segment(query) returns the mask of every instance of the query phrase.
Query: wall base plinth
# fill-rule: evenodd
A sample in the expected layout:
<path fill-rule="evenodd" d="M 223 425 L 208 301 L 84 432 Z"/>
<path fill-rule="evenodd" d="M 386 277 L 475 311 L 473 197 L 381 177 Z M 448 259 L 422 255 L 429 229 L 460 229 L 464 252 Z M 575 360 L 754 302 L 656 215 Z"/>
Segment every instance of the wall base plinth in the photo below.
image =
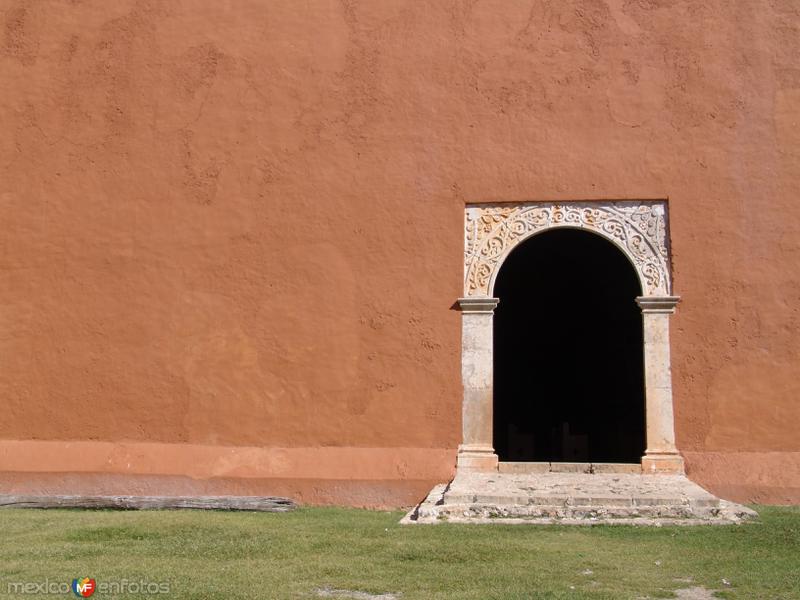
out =
<path fill-rule="evenodd" d="M 684 458 L 677 452 L 654 452 L 648 453 L 642 458 L 642 473 L 647 474 L 685 474 Z"/>

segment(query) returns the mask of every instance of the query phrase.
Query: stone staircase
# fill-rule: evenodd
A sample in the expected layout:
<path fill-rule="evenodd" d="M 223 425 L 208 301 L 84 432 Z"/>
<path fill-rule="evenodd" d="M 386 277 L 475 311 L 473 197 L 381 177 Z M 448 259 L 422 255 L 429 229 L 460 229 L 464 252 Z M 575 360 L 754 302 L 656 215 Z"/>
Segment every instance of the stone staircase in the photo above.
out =
<path fill-rule="evenodd" d="M 422 503 L 403 518 L 402 523 L 438 523 L 442 522 L 532 524 L 578 524 L 582 525 L 605 524 L 656 525 L 737 524 L 757 517 L 757 513 L 746 507 L 719 499 L 682 475 L 649 475 L 626 473 L 475 473 L 461 472 L 451 483 L 436 486 Z"/>

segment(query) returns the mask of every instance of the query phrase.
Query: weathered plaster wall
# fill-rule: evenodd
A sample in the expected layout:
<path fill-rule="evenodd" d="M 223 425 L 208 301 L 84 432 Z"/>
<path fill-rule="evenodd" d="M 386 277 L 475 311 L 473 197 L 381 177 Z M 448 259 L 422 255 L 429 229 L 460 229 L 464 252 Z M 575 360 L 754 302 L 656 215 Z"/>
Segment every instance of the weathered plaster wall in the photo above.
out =
<path fill-rule="evenodd" d="M 0 1 L 0 10 L 0 394 L 4 417 L 0 422 L 0 484 L 6 489 L 286 492 L 308 501 L 379 505 L 408 504 L 451 473 L 460 433 L 460 315 L 450 308 L 462 289 L 463 203 L 488 200 L 670 198 L 675 290 L 684 299 L 671 323 L 677 440 L 695 480 L 737 500 L 800 501 L 800 383 L 800 67 L 800 15 L 795 1 L 526 1 L 114 1 Z"/>

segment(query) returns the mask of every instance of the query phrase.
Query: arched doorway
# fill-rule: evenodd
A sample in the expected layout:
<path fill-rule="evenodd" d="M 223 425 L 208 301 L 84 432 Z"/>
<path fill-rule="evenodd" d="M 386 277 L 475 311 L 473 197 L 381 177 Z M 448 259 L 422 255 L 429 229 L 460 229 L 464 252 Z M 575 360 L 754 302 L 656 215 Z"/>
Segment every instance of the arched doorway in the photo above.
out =
<path fill-rule="evenodd" d="M 495 282 L 494 296 L 500 300 L 494 315 L 494 447 L 500 461 L 638 463 L 645 450 L 645 390 L 643 356 L 642 314 L 635 300 L 643 293 L 635 270 L 621 250 L 597 234 L 575 229 L 563 228 L 538 233 L 517 246 L 504 261 Z"/>
<path fill-rule="evenodd" d="M 680 298 L 672 294 L 667 203 L 662 200 L 610 201 L 487 203 L 469 205 L 465 208 L 464 291 L 458 302 L 462 315 L 462 441 L 458 448 L 457 467 L 459 471 L 489 472 L 499 470 L 498 457 L 494 448 L 494 317 L 500 299 L 495 296 L 495 284 L 502 268 L 518 247 L 538 236 L 562 230 L 574 230 L 595 235 L 618 250 L 633 268 L 642 293 L 635 301 L 641 312 L 646 434 L 646 448 L 640 463 L 641 472 L 650 473 L 684 473 L 684 461 L 676 446 L 672 397 L 669 320 Z M 559 305 L 546 314 L 524 313 L 523 318 L 579 324 L 578 329 L 593 331 L 601 339 L 610 335 L 602 333 L 600 303 L 609 278 L 600 277 L 596 287 L 587 286 L 584 292 L 574 293 L 568 303 Z M 603 351 L 596 351 L 594 360 L 609 360 L 612 368 L 596 376 L 605 381 L 625 368 L 625 364 L 607 352 L 608 346 Z M 548 373 L 542 369 L 527 374 L 533 386 L 538 378 L 575 378 L 575 371 Z M 594 252 L 590 250 L 582 254 L 578 270 L 584 279 L 593 278 L 596 268 L 586 268 L 594 259 Z M 517 322 L 516 337 L 535 343 L 536 331 L 532 336 Z M 629 437 L 624 443 L 624 460 L 628 460 L 635 442 Z M 623 421 L 635 414 L 629 410 Z"/>

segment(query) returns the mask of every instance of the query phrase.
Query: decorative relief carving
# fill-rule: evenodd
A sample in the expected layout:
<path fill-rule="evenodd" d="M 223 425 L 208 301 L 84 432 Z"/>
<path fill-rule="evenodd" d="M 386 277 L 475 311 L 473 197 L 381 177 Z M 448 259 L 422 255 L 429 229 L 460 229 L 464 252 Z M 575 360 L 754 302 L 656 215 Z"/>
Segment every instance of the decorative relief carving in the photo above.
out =
<path fill-rule="evenodd" d="M 520 243 L 529 237 L 544 230 L 559 227 L 583 229 L 597 233 L 617 245 L 627 256 L 636 269 L 643 288 L 643 295 L 670 295 L 671 289 L 665 203 L 661 201 L 621 201 L 617 202 L 581 202 L 559 203 L 540 202 L 505 204 L 484 204 L 467 206 L 465 218 L 465 285 L 464 296 L 490 296 L 498 270 L 508 254 Z"/>

